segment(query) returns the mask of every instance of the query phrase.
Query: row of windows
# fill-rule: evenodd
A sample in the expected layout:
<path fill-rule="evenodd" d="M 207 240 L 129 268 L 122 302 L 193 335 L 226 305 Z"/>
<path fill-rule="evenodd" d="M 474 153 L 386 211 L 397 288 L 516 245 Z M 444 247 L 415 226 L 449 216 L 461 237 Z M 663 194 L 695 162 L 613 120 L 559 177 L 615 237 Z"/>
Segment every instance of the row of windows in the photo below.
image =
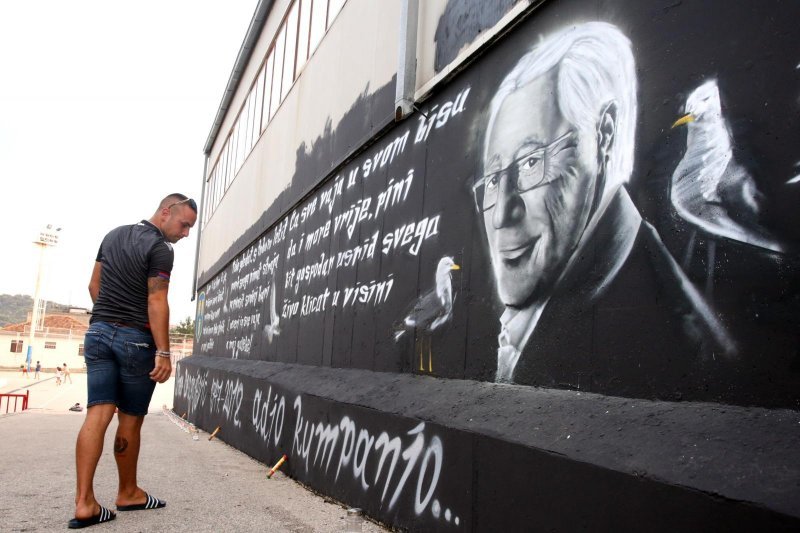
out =
<path fill-rule="evenodd" d="M 22 340 L 11 340 L 10 353 L 21 353 L 23 349 L 24 341 Z M 56 342 L 52 341 L 45 341 L 44 346 L 45 349 L 56 349 Z M 78 350 L 78 355 L 83 357 L 84 353 L 84 345 L 79 343 Z"/>
<path fill-rule="evenodd" d="M 325 33 L 347 0 L 293 0 L 262 63 L 260 70 L 248 95 L 211 171 L 208 175 L 203 220 L 209 219 L 260 136 L 286 96 L 304 64 L 316 49 Z"/>

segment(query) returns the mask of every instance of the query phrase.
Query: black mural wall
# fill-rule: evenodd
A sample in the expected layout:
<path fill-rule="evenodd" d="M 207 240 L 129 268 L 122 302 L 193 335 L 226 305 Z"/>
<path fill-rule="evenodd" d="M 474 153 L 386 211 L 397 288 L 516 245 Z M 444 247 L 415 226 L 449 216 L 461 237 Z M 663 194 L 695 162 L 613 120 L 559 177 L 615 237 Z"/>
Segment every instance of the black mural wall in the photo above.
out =
<path fill-rule="evenodd" d="M 797 5 L 779 2 L 594 2 L 562 0 L 546 3 L 420 107 L 420 112 L 400 123 L 333 174 L 262 234 L 203 286 L 199 296 L 196 352 L 208 356 L 409 373 L 580 390 L 618 396 L 670 400 L 702 400 L 745 405 L 798 407 L 799 228 L 800 174 L 800 31 L 794 23 Z"/>
<path fill-rule="evenodd" d="M 178 364 L 174 409 L 202 428 L 267 464 L 287 454 L 283 472 L 396 528 L 422 531 L 637 530 L 797 530 L 800 502 L 797 479 L 800 301 L 800 34 L 796 2 L 553 1 L 529 8 L 506 33 L 466 64 L 402 123 L 391 123 L 393 84 L 364 90 L 340 123 L 298 150 L 292 183 L 200 278 L 194 355 Z M 437 71 L 518 3 L 450 0 L 436 28 Z"/>
<path fill-rule="evenodd" d="M 390 420 L 380 411 L 342 403 L 330 403 L 328 395 L 346 389 L 335 375 L 312 375 L 306 372 L 275 368 L 267 372 L 246 362 L 232 372 L 230 365 L 207 364 L 199 368 L 190 363 L 181 365 L 176 393 L 176 408 L 183 409 L 189 418 L 202 427 L 213 425 L 223 428 L 221 436 L 237 435 L 236 444 L 241 450 L 265 462 L 284 453 L 290 458 L 285 471 L 342 501 L 363 503 L 364 511 L 387 522 L 409 526 L 421 515 L 433 523 L 467 526 L 470 522 L 470 492 L 461 485 L 471 468 L 471 451 L 459 448 L 456 432 L 439 424 L 426 423 L 409 417 L 393 416 Z M 298 393 L 297 381 L 318 385 L 313 394 Z"/>
<path fill-rule="evenodd" d="M 181 360 L 176 380 L 174 409 L 191 421 L 234 446 L 270 466 L 285 454 L 288 459 L 281 472 L 403 531 L 640 531 L 644 523 L 649 531 L 796 531 L 798 526 L 797 445 L 800 436 L 795 417 L 781 411 L 689 402 L 651 402 L 523 386 L 500 386 L 466 380 L 427 378 L 404 374 L 200 356 Z"/>

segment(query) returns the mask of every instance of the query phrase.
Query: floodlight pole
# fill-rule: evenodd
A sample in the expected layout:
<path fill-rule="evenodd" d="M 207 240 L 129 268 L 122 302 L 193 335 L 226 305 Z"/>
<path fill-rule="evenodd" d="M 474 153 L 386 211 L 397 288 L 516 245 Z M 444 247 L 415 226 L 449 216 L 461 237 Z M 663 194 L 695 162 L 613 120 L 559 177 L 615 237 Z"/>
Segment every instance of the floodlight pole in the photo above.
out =
<path fill-rule="evenodd" d="M 28 372 L 30 373 L 33 354 L 33 346 L 35 338 L 37 326 L 41 320 L 43 325 L 44 312 L 40 318 L 41 296 L 41 289 L 44 267 L 45 251 L 48 246 L 55 246 L 58 242 L 58 233 L 62 228 L 53 229 L 52 225 L 48 224 L 45 229 L 40 232 L 38 240 L 32 242 L 39 248 L 39 260 L 34 295 L 34 300 L 29 333 L 29 339 L 26 358 L 26 364 Z"/>

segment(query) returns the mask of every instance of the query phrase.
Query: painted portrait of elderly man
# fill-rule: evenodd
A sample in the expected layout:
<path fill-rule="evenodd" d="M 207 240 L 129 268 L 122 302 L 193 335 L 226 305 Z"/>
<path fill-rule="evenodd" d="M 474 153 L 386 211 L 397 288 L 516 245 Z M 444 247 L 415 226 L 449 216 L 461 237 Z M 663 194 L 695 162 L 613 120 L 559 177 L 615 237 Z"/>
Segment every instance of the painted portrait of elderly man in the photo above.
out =
<path fill-rule="evenodd" d="M 501 82 L 490 103 L 482 152 L 482 172 L 472 185 L 476 206 L 482 220 L 499 299 L 505 308 L 500 319 L 496 381 L 635 395 L 670 397 L 660 383 L 680 381 L 707 354 L 733 355 L 736 347 L 701 296 L 685 277 L 652 226 L 642 218 L 625 187 L 633 173 L 637 112 L 637 79 L 630 41 L 612 24 L 594 22 L 570 27 L 545 38 L 519 60 Z"/>

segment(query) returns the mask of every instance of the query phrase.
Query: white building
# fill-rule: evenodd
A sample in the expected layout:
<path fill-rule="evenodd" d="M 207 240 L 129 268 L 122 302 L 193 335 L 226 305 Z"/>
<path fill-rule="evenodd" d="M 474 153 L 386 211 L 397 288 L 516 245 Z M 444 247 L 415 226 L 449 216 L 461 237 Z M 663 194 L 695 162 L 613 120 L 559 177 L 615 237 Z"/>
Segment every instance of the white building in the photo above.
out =
<path fill-rule="evenodd" d="M 85 309 L 76 309 L 67 314 L 50 314 L 45 316 L 43 329 L 35 331 L 31 367 L 35 367 L 37 361 L 41 361 L 43 369 L 53 369 L 66 363 L 70 369 L 84 369 L 83 349 L 84 335 L 89 323 L 89 316 Z M 26 323 L 10 325 L 0 329 L 0 367 L 9 368 L 18 368 L 26 362 L 27 352 L 30 341 L 30 312 Z"/>

